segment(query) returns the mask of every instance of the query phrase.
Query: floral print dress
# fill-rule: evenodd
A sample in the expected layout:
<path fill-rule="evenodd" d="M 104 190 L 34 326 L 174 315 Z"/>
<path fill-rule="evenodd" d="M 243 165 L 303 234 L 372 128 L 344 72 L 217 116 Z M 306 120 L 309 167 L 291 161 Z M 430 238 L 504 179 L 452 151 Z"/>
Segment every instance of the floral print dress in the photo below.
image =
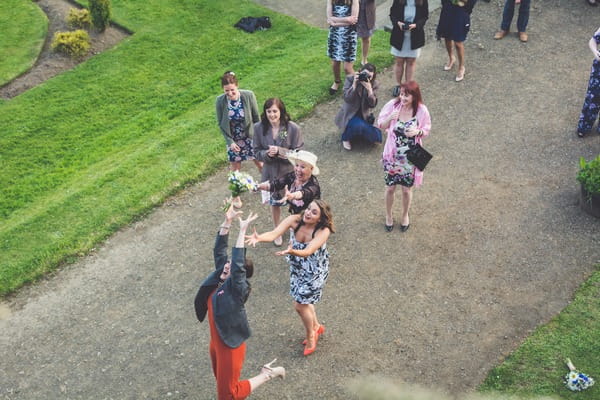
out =
<path fill-rule="evenodd" d="M 228 114 L 230 122 L 232 140 L 239 146 L 240 150 L 239 152 L 235 152 L 228 147 L 228 156 L 229 162 L 237 162 L 254 159 L 254 154 L 252 144 L 252 139 L 247 134 L 244 128 L 245 116 L 242 99 L 241 98 L 237 100 L 228 100 Z"/>
<path fill-rule="evenodd" d="M 315 304 L 321 299 L 322 291 L 329 274 L 329 255 L 325 242 L 316 252 L 307 257 L 302 257 L 287 255 L 286 258 L 289 264 L 290 272 L 290 294 L 297 303 L 304 304 Z M 296 239 L 293 230 L 290 235 L 293 249 L 302 250 L 306 248 L 308 244 L 300 242 Z"/>
<path fill-rule="evenodd" d="M 415 143 L 415 137 L 407 138 L 404 133 L 407 128 L 411 127 L 417 129 L 417 119 L 414 117 L 405 122 L 401 121 L 397 121 L 394 131 L 396 138 L 396 151 L 392 161 L 383 160 L 384 174 L 385 182 L 387 186 L 391 186 L 397 184 L 408 187 L 412 187 L 414 183 L 414 166 L 406 157 L 406 153 Z"/>

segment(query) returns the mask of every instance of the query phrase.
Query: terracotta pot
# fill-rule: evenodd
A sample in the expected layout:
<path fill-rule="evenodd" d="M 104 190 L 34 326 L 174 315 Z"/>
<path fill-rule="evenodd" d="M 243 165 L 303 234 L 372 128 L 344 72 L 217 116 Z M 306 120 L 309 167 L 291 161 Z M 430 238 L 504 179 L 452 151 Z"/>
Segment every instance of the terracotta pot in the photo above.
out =
<path fill-rule="evenodd" d="M 587 213 L 600 219 L 600 193 L 590 194 L 581 184 L 580 204 L 581 208 Z"/>

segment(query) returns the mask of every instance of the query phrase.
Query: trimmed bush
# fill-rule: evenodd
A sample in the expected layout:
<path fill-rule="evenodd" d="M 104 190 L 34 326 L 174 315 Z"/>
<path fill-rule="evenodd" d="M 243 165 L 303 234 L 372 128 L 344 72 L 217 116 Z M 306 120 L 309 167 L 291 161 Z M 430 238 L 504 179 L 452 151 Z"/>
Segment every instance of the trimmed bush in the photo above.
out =
<path fill-rule="evenodd" d="M 78 30 L 66 32 L 56 32 L 53 39 L 52 45 L 52 49 L 59 52 L 73 57 L 80 58 L 86 55 L 90 48 L 90 38 L 86 30 Z"/>
<path fill-rule="evenodd" d="M 600 194 L 600 154 L 596 158 L 588 162 L 587 163 L 583 157 L 580 160 L 580 169 L 577 175 L 577 179 L 590 194 Z"/>
<path fill-rule="evenodd" d="M 67 17 L 67 23 L 70 28 L 75 29 L 88 29 L 92 26 L 92 22 L 89 10 L 83 9 L 71 8 Z"/>
<path fill-rule="evenodd" d="M 109 24 L 111 11 L 110 10 L 110 0 L 90 0 L 89 3 L 90 10 L 92 22 L 94 26 L 98 31 L 103 32 Z"/>

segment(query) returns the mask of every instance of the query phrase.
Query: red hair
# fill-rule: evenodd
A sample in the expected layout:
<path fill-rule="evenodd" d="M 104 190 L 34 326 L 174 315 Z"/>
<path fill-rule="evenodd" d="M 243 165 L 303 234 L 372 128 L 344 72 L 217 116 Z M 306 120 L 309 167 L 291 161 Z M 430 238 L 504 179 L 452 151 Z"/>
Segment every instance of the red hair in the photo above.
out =
<path fill-rule="evenodd" d="M 410 81 L 400 84 L 400 90 L 404 89 L 404 93 L 412 95 L 413 99 L 412 101 L 413 117 L 416 116 L 417 111 L 419 104 L 423 104 L 422 97 L 419 86 L 416 81 Z"/>

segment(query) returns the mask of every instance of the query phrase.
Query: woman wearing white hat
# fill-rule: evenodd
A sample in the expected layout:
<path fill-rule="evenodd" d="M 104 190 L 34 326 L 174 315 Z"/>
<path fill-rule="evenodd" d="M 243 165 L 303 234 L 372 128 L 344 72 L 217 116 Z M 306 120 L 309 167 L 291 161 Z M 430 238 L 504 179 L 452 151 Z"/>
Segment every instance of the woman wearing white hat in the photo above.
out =
<path fill-rule="evenodd" d="M 287 201 L 290 213 L 297 214 L 306 209 L 311 202 L 316 199 L 320 199 L 321 193 L 319 183 L 316 177 L 319 173 L 319 169 L 317 165 L 317 156 L 310 152 L 303 150 L 291 151 L 287 153 L 287 158 L 294 167 L 294 171 L 287 174 L 279 178 L 263 182 L 258 185 L 256 189 L 274 192 L 284 189 L 284 195 L 281 201 L 283 202 Z"/>

